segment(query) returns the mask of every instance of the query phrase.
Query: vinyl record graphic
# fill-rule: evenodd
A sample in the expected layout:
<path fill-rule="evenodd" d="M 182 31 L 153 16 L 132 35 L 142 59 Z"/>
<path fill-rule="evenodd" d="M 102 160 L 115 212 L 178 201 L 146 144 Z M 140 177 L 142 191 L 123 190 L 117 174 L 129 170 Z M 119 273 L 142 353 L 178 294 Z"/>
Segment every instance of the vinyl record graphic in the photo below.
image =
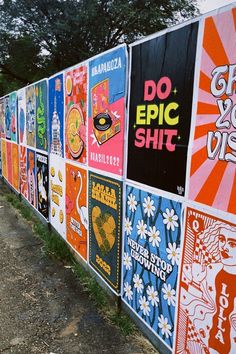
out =
<path fill-rule="evenodd" d="M 100 131 L 104 131 L 110 128 L 112 124 L 112 120 L 109 114 L 104 112 L 105 113 L 100 113 L 96 116 L 94 117 L 93 121 L 95 129 L 99 130 Z"/>

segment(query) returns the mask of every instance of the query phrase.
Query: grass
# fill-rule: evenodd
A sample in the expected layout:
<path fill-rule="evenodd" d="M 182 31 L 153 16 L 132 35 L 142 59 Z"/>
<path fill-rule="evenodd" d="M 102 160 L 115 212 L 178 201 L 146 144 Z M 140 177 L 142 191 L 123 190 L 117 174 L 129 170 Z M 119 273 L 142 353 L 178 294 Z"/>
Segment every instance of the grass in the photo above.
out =
<path fill-rule="evenodd" d="M 78 278 L 85 291 L 104 317 L 111 323 L 119 327 L 122 333 L 126 336 L 133 334 L 136 330 L 135 325 L 127 315 L 120 311 L 120 307 L 113 304 L 105 291 L 100 287 L 95 278 L 80 265 L 75 259 L 65 241 L 57 234 L 53 231 L 49 229 L 48 225 L 43 224 L 30 207 L 21 201 L 19 197 L 11 192 L 6 192 L 5 194 L 8 202 L 19 211 L 23 218 L 27 220 L 31 225 L 32 229 L 37 237 L 38 237 L 42 240 L 44 245 L 43 247 L 44 251 L 48 256 L 61 261 L 65 264 L 69 265 L 77 278 Z"/>

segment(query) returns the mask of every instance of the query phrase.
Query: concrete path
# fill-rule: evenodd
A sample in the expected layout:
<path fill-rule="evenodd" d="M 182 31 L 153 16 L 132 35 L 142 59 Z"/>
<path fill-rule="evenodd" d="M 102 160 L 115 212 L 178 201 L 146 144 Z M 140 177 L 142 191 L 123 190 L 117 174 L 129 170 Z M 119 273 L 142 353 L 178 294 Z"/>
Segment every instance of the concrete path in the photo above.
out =
<path fill-rule="evenodd" d="M 67 353 L 100 354 L 104 353 L 115 354 L 157 353 L 149 343 L 138 336 L 127 338 L 123 336 L 117 328 L 107 323 L 98 312 L 71 271 L 60 264 L 46 257 L 42 250 L 42 242 L 33 235 L 30 227 L 17 211 L 11 207 L 4 196 L 6 188 L 0 180 L 0 353 L 20 353 L 24 354 L 37 353 L 45 354 L 54 353 Z"/>

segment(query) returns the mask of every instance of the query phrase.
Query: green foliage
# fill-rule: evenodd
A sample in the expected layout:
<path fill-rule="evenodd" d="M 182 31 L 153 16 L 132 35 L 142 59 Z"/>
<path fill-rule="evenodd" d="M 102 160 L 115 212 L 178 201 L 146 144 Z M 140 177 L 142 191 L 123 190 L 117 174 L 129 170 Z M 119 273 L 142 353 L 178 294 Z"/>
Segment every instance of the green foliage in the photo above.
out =
<path fill-rule="evenodd" d="M 1 89 L 0 95 L 52 74 L 123 42 L 129 43 L 141 37 L 155 32 L 188 18 L 192 17 L 198 13 L 196 0 L 113 0 L 56 0 L 52 1 L 42 0 L 1 0 L 0 5 L 0 78 Z"/>

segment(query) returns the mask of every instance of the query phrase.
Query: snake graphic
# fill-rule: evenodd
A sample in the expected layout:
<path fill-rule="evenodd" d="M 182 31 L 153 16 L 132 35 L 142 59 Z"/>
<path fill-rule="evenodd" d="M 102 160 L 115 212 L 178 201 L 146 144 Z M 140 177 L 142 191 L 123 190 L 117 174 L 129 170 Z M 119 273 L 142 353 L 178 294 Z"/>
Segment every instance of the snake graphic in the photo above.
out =
<path fill-rule="evenodd" d="M 37 133 L 40 140 L 41 147 L 42 146 L 46 147 L 46 137 L 44 136 L 46 131 L 46 123 L 45 114 L 42 91 L 41 86 L 39 89 L 39 105 L 37 109 L 37 122 L 38 126 Z"/>

